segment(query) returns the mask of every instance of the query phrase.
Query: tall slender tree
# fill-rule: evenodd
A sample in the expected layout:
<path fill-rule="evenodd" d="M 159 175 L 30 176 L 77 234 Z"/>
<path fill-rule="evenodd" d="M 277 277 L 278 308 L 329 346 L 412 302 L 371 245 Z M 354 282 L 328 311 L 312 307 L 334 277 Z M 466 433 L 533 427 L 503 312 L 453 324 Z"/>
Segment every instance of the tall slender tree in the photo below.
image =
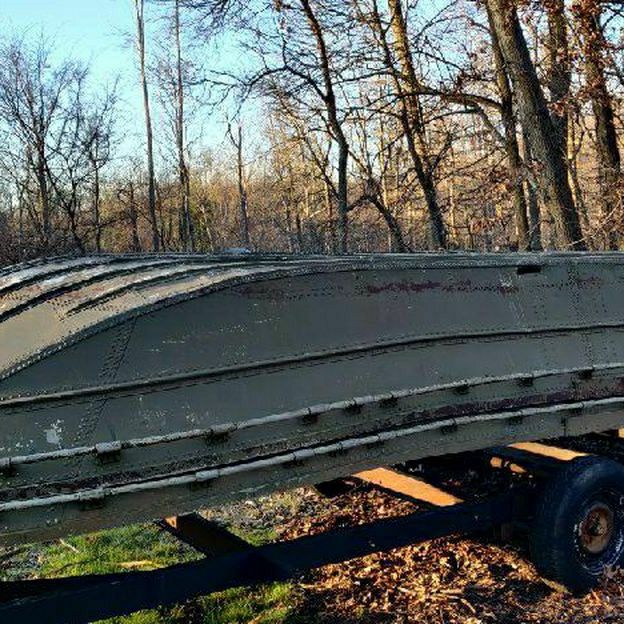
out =
<path fill-rule="evenodd" d="M 547 81 L 550 98 L 551 117 L 561 153 L 565 155 L 567 151 L 568 119 L 569 106 L 568 101 L 571 85 L 571 68 L 568 35 L 567 17 L 565 11 L 565 0 L 546 0 L 544 4 L 546 9 L 548 22 L 547 51 L 548 55 L 547 72 Z"/>
<path fill-rule="evenodd" d="M 339 247 L 340 253 L 346 253 L 348 249 L 348 214 L 349 210 L 348 195 L 348 174 L 349 144 L 339 117 L 338 107 L 333 75 L 330 63 L 330 55 L 321 23 L 310 0 L 299 0 L 310 30 L 316 43 L 319 65 L 321 72 L 324 89 L 323 98 L 326 109 L 328 124 L 338 148 L 338 185 L 337 189 L 338 211 L 338 227 Z"/>
<path fill-rule="evenodd" d="M 418 79 L 410 46 L 406 20 L 401 0 L 388 0 L 388 8 L 390 15 L 390 24 L 393 35 L 394 53 L 398 62 L 398 68 L 395 68 L 388 51 L 386 57 L 391 64 L 401 104 L 401 120 L 403 124 L 408 148 L 417 177 L 422 188 L 429 215 L 433 247 L 446 248 L 448 244 L 446 227 L 443 219 L 436 188 L 434 160 L 430 156 L 427 148 L 426 131 L 418 95 L 423 89 Z M 383 37 L 383 25 L 379 32 Z M 380 12 L 375 8 L 378 17 Z"/>
<path fill-rule="evenodd" d="M 178 170 L 180 205 L 179 210 L 179 237 L 183 248 L 187 251 L 195 251 L 195 235 L 190 203 L 190 176 L 186 153 L 186 141 L 185 132 L 186 128 L 185 109 L 185 86 L 183 66 L 180 7 L 180 0 L 175 0 L 173 10 L 173 25 L 176 55 L 175 70 L 175 89 L 176 93 L 175 116 L 175 125 L 176 145 L 178 160 Z"/>
<path fill-rule="evenodd" d="M 230 140 L 236 151 L 237 175 L 237 181 L 239 201 L 239 228 L 240 236 L 239 241 L 241 246 L 248 249 L 250 245 L 249 219 L 248 214 L 248 198 L 245 180 L 244 155 L 243 146 L 243 133 L 242 124 L 238 122 L 235 132 L 232 128 L 231 124 L 228 124 L 228 133 Z"/>
<path fill-rule="evenodd" d="M 153 134 L 146 64 L 145 8 L 145 0 L 135 0 L 136 34 L 136 42 L 139 64 L 140 78 L 143 100 L 146 140 L 148 185 L 147 206 L 152 233 L 152 246 L 154 251 L 158 251 L 160 247 L 160 240 L 156 208 L 156 190 L 154 164 L 153 141 Z"/>
<path fill-rule="evenodd" d="M 522 163 L 517 136 L 517 132 L 513 101 L 513 95 L 507 71 L 496 33 L 490 22 L 492 49 L 495 67 L 497 85 L 501 100 L 501 117 L 504 129 L 505 147 L 511 177 L 513 193 L 514 214 L 516 226 L 518 248 L 523 251 L 532 248 L 529 228 L 528 211 L 523 182 Z"/>

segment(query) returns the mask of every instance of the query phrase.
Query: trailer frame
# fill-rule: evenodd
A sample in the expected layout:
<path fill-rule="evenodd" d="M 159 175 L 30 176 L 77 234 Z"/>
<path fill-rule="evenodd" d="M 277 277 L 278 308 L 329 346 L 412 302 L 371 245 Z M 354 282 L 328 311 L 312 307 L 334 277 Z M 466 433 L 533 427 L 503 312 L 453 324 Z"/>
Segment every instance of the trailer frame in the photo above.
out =
<path fill-rule="evenodd" d="M 206 557 L 198 561 L 146 572 L 132 572 L 58 579 L 11 582 L 0 584 L 0 620 L 5 621 L 18 621 L 24 624 L 40 622 L 43 613 L 47 624 L 78 624 L 131 613 L 140 610 L 172 605 L 198 596 L 233 588 L 288 580 L 306 571 L 323 566 L 452 534 L 464 534 L 487 529 L 516 519 L 525 505 L 528 492 L 523 488 L 512 491 L 479 502 L 463 503 L 447 508 L 410 514 L 402 517 L 380 520 L 363 525 L 335 530 L 286 542 L 280 542 L 254 547 L 221 528 L 195 515 L 183 517 L 187 527 L 192 526 L 195 534 L 189 541 L 209 554 L 208 542 L 218 550 L 230 550 L 225 554 Z"/>
<path fill-rule="evenodd" d="M 292 579 L 317 568 L 450 535 L 460 536 L 487 532 L 500 527 L 528 526 L 535 512 L 535 506 L 544 485 L 565 461 L 519 445 L 515 447 L 496 447 L 466 454 L 468 465 L 480 469 L 489 466 L 529 473 L 533 478 L 511 484 L 503 490 L 475 499 L 453 499 L 453 495 L 438 497 L 435 486 L 409 475 L 407 469 L 397 474 L 406 482 L 396 483 L 397 473 L 384 470 L 355 474 L 356 480 L 362 480 L 391 495 L 422 504 L 423 498 L 411 490 L 410 479 L 417 490 L 421 485 L 434 490 L 433 503 L 406 515 L 377 520 L 364 524 L 331 530 L 290 540 L 254 546 L 218 524 L 194 513 L 163 519 L 156 524 L 204 555 L 201 559 L 150 571 L 140 571 L 50 579 L 0 582 L 0 621 L 18 621 L 22 624 L 40 623 L 43 616 L 47 624 L 81 624 L 152 608 L 172 606 L 190 599 L 236 587 L 253 586 Z M 338 483 L 318 488 L 330 496 L 346 491 Z M 613 438 L 614 449 L 624 450 L 624 442 Z M 453 456 L 433 459 L 443 462 Z"/>

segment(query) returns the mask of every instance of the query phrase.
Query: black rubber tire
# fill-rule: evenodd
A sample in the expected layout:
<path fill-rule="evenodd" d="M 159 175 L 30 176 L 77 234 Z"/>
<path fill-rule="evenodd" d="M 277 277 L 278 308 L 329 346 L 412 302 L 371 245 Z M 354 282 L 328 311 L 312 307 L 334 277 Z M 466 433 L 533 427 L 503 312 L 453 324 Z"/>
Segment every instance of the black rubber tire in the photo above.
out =
<path fill-rule="evenodd" d="M 609 459 L 588 456 L 575 459 L 568 463 L 545 485 L 537 504 L 530 537 L 531 556 L 534 564 L 541 575 L 563 585 L 574 593 L 584 593 L 596 586 L 606 569 L 619 567 L 624 559 L 624 466 Z M 590 507 L 595 504 L 607 504 L 613 512 L 613 531 L 611 539 L 604 551 L 598 554 L 590 554 L 580 543 L 579 528 Z"/>

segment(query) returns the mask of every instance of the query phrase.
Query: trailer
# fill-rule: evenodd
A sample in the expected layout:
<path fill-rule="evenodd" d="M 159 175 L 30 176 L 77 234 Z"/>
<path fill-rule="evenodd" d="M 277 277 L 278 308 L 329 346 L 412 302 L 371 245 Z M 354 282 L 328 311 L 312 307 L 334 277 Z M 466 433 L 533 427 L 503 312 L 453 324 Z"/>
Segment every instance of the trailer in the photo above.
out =
<path fill-rule="evenodd" d="M 0 620 L 25 623 L 84 624 L 106 618 L 127 615 L 139 610 L 171 606 L 199 596 L 232 588 L 296 579 L 308 570 L 441 537 L 493 533 L 504 540 L 517 531 L 528 533 L 532 559 L 542 574 L 578 593 L 593 588 L 603 572 L 613 568 L 621 561 L 624 530 L 620 498 L 624 492 L 624 442 L 612 431 L 607 457 L 569 450 L 594 442 L 590 437 L 558 440 L 557 445 L 523 444 L 439 459 L 424 468 L 419 461 L 417 477 L 409 464 L 360 472 L 347 481 L 339 480 L 317 485 L 320 492 L 330 497 L 345 493 L 358 479 L 404 500 L 414 501 L 424 508 L 416 512 L 257 547 L 250 544 L 225 529 L 195 513 L 159 520 L 158 526 L 203 554 L 203 559 L 155 570 L 0 583 Z M 456 484 L 452 492 L 437 481 L 447 462 L 454 464 L 454 471 L 476 471 L 485 479 L 489 470 L 505 473 L 498 486 L 486 495 L 461 497 L 462 486 Z M 515 480 L 519 472 L 525 477 Z"/>
<path fill-rule="evenodd" d="M 0 544 L 8 545 L 177 515 L 194 536 L 212 533 L 192 512 L 196 509 L 303 485 L 311 485 L 406 462 L 461 453 L 482 454 L 528 440 L 569 439 L 624 427 L 624 322 L 621 311 L 624 256 L 617 254 L 422 254 L 336 257 L 149 255 L 60 258 L 11 267 L 0 272 Z M 512 522 L 532 525 L 538 566 L 545 574 L 579 590 L 594 583 L 604 568 L 618 565 L 623 548 L 621 464 L 602 457 L 579 457 L 542 485 L 501 492 L 490 500 L 464 501 L 426 518 L 399 519 L 331 535 L 253 549 L 238 543 L 235 552 L 165 571 L 107 577 L 30 582 L 5 588 L 0 614 L 40 614 L 52 605 L 68 621 L 81 621 L 77 604 L 111 610 L 123 596 L 128 607 L 166 602 L 228 586 L 275 580 L 304 569 L 443 534 Z M 67 601 L 67 591 L 85 599 Z"/>

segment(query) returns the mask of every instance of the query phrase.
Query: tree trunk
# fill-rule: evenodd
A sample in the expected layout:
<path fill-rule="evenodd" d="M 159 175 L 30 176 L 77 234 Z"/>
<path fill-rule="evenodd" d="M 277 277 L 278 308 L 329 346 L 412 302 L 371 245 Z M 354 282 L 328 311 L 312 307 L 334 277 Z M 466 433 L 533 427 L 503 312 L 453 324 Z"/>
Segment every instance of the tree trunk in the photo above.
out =
<path fill-rule="evenodd" d="M 622 202 L 620 185 L 621 181 L 621 161 L 615 124 L 613 101 L 608 89 L 605 73 L 605 60 L 604 56 L 605 40 L 600 22 L 601 6 L 597 3 L 584 1 L 575 3 L 574 9 L 579 25 L 585 64 L 586 84 L 591 101 L 593 114 L 595 119 L 596 144 L 599 168 L 601 207 L 606 248 L 613 250 L 618 249 L 618 237 L 616 231 L 618 224 L 616 217 L 620 215 Z"/>
<path fill-rule="evenodd" d="M 100 253 L 102 249 L 101 240 L 102 236 L 100 205 L 101 200 L 100 177 L 99 167 L 97 163 L 97 156 L 92 163 L 94 176 L 93 197 L 93 212 L 95 232 L 95 247 L 97 252 Z"/>
<path fill-rule="evenodd" d="M 339 249 L 342 254 L 347 253 L 348 249 L 349 232 L 348 207 L 348 183 L 347 172 L 349 153 L 349 147 L 345 140 L 339 140 L 338 177 L 338 225 Z"/>
<path fill-rule="evenodd" d="M 244 176 L 243 143 L 243 133 L 241 124 L 238 123 L 236 135 L 232 132 L 231 125 L 227 128 L 232 143 L 236 150 L 237 160 L 237 178 L 239 198 L 239 235 L 240 245 L 245 248 L 250 248 L 250 242 L 248 208 L 247 193 Z"/>
<path fill-rule="evenodd" d="M 134 184 L 130 181 L 129 190 L 129 216 L 131 228 L 132 240 L 132 251 L 137 252 L 142 251 L 141 246 L 138 228 L 138 215 L 135 198 Z"/>
<path fill-rule="evenodd" d="M 570 117 L 568 123 L 568 140 L 567 153 L 568 169 L 575 201 L 578 209 L 582 225 L 585 230 L 590 231 L 590 226 L 589 215 L 579 179 L 577 158 L 582 148 L 582 141 L 577 144 L 576 131 L 576 125 L 577 121 L 574 117 Z M 592 242 L 588 240 L 588 245 Z"/>
<path fill-rule="evenodd" d="M 324 99 L 330 130 L 338 146 L 338 183 L 337 194 L 338 226 L 338 239 L 340 253 L 346 253 L 348 249 L 348 214 L 349 210 L 348 199 L 348 171 L 349 145 L 338 115 L 338 109 L 329 60 L 329 56 L 323 31 L 309 0 L 300 0 L 300 2 L 312 33 L 315 38 L 319 56 L 319 62 L 325 90 Z"/>
<path fill-rule="evenodd" d="M 448 245 L 448 235 L 439 204 L 435 180 L 435 172 L 430 162 L 426 142 L 425 132 L 418 94 L 420 87 L 415 71 L 408 38 L 407 25 L 403 14 L 401 0 L 387 0 L 395 46 L 395 51 L 401 70 L 396 69 L 386 42 L 386 36 L 376 8 L 376 25 L 384 50 L 385 61 L 393 76 L 400 100 L 401 109 L 400 118 L 412 163 L 423 192 L 429 216 L 432 243 L 435 248 L 445 249 Z"/>
<path fill-rule="evenodd" d="M 386 140 L 386 127 L 383 117 L 380 115 L 378 133 L 378 149 L 380 170 L 379 195 L 377 208 L 388 226 L 391 251 L 406 252 L 410 250 L 404 235 L 398 219 L 394 216 L 389 208 L 390 202 L 390 194 L 388 186 L 388 168 L 392 159 L 392 147 L 387 145 Z"/>
<path fill-rule="evenodd" d="M 547 0 L 545 4 L 547 12 L 548 22 L 548 82 L 551 104 L 551 118 L 559 145 L 560 152 L 565 155 L 567 151 L 568 101 L 571 82 L 571 75 L 567 25 L 564 0 Z"/>
<path fill-rule="evenodd" d="M 526 188 L 528 200 L 529 231 L 530 245 L 531 251 L 541 251 L 543 248 L 542 242 L 541 219 L 541 215 L 538 197 L 532 180 L 526 178 Z M 528 137 L 523 132 L 523 159 L 526 167 L 532 167 L 532 157 Z"/>
<path fill-rule="evenodd" d="M 194 226 L 190 206 L 190 179 L 189 168 L 186 160 L 185 145 L 185 104 L 180 19 L 180 0 L 175 0 L 174 13 L 174 22 L 176 53 L 176 78 L 177 98 L 176 121 L 176 143 L 178 155 L 178 169 L 180 202 L 179 213 L 180 230 L 179 236 L 184 251 L 194 251 L 195 243 Z"/>
<path fill-rule="evenodd" d="M 85 254 L 85 248 L 79 233 L 78 212 L 79 214 L 78 193 L 78 185 L 76 181 L 72 180 L 71 185 L 71 190 L 69 194 L 70 198 L 66 203 L 65 209 L 68 217 L 72 236 L 74 243 L 80 254 Z"/>
<path fill-rule="evenodd" d="M 24 250 L 24 192 L 20 185 L 18 193 L 18 239 L 17 258 L 20 262 L 23 258 Z"/>
<path fill-rule="evenodd" d="M 298 213 L 295 217 L 296 230 L 297 236 L 298 247 L 300 253 L 305 253 L 305 246 L 303 229 L 301 217 Z"/>
<path fill-rule="evenodd" d="M 160 244 L 156 211 L 156 194 L 153 149 L 153 137 L 151 117 L 149 92 L 147 80 L 146 63 L 145 38 L 144 0 L 135 0 L 135 5 L 137 32 L 137 49 L 139 57 L 140 75 L 143 99 L 145 121 L 146 137 L 148 182 L 148 213 L 152 230 L 152 244 L 154 252 L 160 250 Z"/>
<path fill-rule="evenodd" d="M 337 236 L 333 205 L 333 194 L 328 180 L 325 180 L 324 185 L 324 198 L 326 206 L 328 224 L 329 228 L 329 244 L 331 253 L 337 253 L 338 247 L 337 240 Z"/>
<path fill-rule="evenodd" d="M 495 31 L 490 23 L 492 34 L 492 47 L 495 64 L 498 90 L 501 98 L 501 116 L 505 132 L 505 148 L 509 165 L 509 169 L 513 192 L 513 200 L 517 239 L 517 246 L 519 250 L 527 250 L 531 248 L 530 240 L 526 198 L 524 193 L 522 169 L 522 163 L 519 150 L 516 129 L 516 122 L 513 107 L 513 96 L 503 58 Z"/>
<path fill-rule="evenodd" d="M 559 147 L 559 142 L 535 68 L 531 60 L 525 38 L 522 31 L 514 3 L 510 0 L 486 0 L 493 29 L 496 34 L 509 76 L 513 84 L 522 125 L 528 137 L 533 157 L 539 164 L 535 174 L 544 205 L 556 221 L 564 247 L 580 250 L 586 249 L 580 224 L 569 183 L 565 158 Z"/>
<path fill-rule="evenodd" d="M 52 230 L 50 210 L 50 201 L 48 185 L 46 159 L 44 147 L 39 145 L 38 149 L 36 171 L 37 182 L 41 209 L 41 218 L 43 239 L 42 244 L 44 252 L 49 248 L 52 234 Z"/>
<path fill-rule="evenodd" d="M 386 223 L 391 237 L 392 245 L 392 250 L 400 253 L 409 252 L 410 250 L 404 238 L 399 222 L 385 203 L 379 196 L 371 197 L 372 204 L 375 206 Z"/>

